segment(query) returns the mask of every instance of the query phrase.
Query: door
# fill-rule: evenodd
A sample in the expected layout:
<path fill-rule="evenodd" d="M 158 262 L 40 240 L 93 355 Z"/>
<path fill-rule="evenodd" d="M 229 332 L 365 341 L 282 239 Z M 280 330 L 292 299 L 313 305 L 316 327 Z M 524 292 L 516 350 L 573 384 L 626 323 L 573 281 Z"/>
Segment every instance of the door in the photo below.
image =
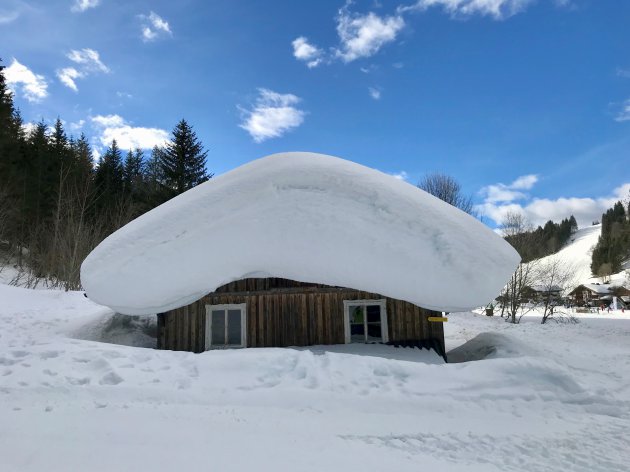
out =
<path fill-rule="evenodd" d="M 345 337 L 346 343 L 374 343 L 387 342 L 388 338 L 387 317 L 385 300 L 365 300 L 351 301 L 345 300 L 344 305 L 345 331 Z"/>
<path fill-rule="evenodd" d="M 246 347 L 246 333 L 247 329 L 246 320 L 246 304 L 233 304 L 229 305 L 206 305 L 206 338 L 205 349 Z"/>

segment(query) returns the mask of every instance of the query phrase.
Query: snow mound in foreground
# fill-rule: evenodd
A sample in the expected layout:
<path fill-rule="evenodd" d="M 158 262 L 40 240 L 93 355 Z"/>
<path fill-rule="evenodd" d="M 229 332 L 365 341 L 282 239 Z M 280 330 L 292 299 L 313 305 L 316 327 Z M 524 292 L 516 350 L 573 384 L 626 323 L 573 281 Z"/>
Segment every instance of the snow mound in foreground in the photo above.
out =
<path fill-rule="evenodd" d="M 136 219 L 107 238 L 85 259 L 81 271 L 82 283 L 91 299 L 125 314 L 147 314 L 165 311 L 189 304 L 226 283 L 248 277 L 277 277 L 349 287 L 377 293 L 440 311 L 460 311 L 486 303 L 497 295 L 519 260 L 517 252 L 506 242 L 474 218 L 415 187 L 378 171 L 334 157 L 310 153 L 283 153 L 256 160 L 194 188 Z"/>

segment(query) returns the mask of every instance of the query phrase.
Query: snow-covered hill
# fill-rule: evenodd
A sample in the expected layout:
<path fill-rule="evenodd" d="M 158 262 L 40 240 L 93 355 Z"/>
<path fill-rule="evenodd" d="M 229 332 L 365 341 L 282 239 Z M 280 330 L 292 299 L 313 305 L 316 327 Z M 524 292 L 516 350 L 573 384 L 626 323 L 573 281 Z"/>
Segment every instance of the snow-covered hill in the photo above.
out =
<path fill-rule="evenodd" d="M 579 229 L 575 234 L 571 236 L 570 241 L 559 251 L 552 255 L 539 259 L 540 263 L 545 263 L 551 260 L 558 259 L 568 266 L 572 267 L 574 274 L 574 284 L 589 283 L 596 283 L 601 282 L 601 279 L 592 275 L 591 270 L 592 251 L 596 244 L 601 233 L 601 224 Z M 625 279 L 625 270 L 611 276 L 611 283 L 624 283 Z"/>
<path fill-rule="evenodd" d="M 539 324 L 539 317 L 514 326 L 497 317 L 491 318 L 470 313 L 452 314 L 445 328 L 447 347 L 453 348 L 491 330 L 493 336 L 484 335 L 488 360 L 447 365 L 425 351 L 365 346 L 361 352 L 350 353 L 323 346 L 311 349 L 253 349 L 214 351 L 198 354 L 123 346 L 81 339 L 95 327 L 107 325 L 114 313 L 85 299 L 81 293 L 33 290 L 0 285 L 0 471 L 10 472 L 86 470 L 91 472 L 152 470 L 156 472 L 187 468 L 229 471 L 319 471 L 434 470 L 454 472 L 541 472 L 570 470 L 574 472 L 627 472 L 630 422 L 630 316 L 621 314 L 586 318 L 579 325 Z"/>
<path fill-rule="evenodd" d="M 584 283 L 589 282 L 592 278 L 590 264 L 591 266 L 592 250 L 596 244 L 601 233 L 601 224 L 579 229 L 571 236 L 570 240 L 561 250 L 554 254 L 540 259 L 539 261 L 544 263 L 554 259 L 559 259 L 564 263 L 571 266 L 574 270 L 574 278 L 576 283 Z"/>

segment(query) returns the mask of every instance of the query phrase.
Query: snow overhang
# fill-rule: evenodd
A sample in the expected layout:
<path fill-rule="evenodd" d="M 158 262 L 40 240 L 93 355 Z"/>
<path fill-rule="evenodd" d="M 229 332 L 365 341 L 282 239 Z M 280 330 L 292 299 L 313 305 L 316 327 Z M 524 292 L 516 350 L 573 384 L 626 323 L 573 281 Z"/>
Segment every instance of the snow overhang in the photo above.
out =
<path fill-rule="evenodd" d="M 518 264 L 520 256 L 508 243 L 479 221 L 410 184 L 378 171 L 339 158 L 311 153 L 296 152 L 272 155 L 249 163 L 198 186 L 141 216 L 109 236 L 86 258 L 81 267 L 81 283 L 92 300 L 125 314 L 146 314 L 163 312 L 189 304 L 228 282 L 254 276 L 270 276 L 351 288 L 377 293 L 438 311 L 461 311 L 485 304 L 496 297 Z"/>

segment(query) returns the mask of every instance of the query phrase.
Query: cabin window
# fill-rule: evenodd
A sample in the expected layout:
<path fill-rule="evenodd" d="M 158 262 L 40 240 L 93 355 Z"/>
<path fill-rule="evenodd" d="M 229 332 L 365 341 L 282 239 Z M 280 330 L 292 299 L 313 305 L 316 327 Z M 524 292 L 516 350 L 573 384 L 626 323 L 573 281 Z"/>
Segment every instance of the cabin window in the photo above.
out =
<path fill-rule="evenodd" d="M 246 347 L 246 304 L 230 304 L 228 305 L 206 305 L 206 350 L 212 349 L 223 348 Z"/>
<path fill-rule="evenodd" d="M 345 329 L 345 343 L 365 343 L 388 342 L 388 335 L 386 305 L 385 300 L 344 300 L 344 307 Z"/>

